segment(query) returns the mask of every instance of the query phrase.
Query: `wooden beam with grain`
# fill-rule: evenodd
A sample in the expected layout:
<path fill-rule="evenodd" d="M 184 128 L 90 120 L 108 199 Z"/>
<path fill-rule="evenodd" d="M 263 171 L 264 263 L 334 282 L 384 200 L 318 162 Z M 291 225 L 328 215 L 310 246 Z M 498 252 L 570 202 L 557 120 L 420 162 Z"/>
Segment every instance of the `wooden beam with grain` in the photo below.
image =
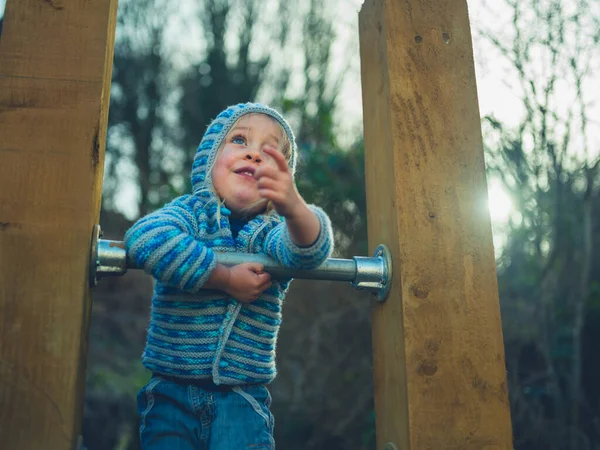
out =
<path fill-rule="evenodd" d="M 90 302 L 88 283 L 88 262 L 92 225 L 98 223 L 111 76 L 117 0 L 8 0 L 6 8 L 0 46 L 0 448 L 25 450 L 65 450 L 74 448 L 81 430 Z"/>
<path fill-rule="evenodd" d="M 393 256 L 394 276 L 391 294 L 386 303 L 373 312 L 373 336 L 377 449 L 391 442 L 400 450 L 485 449 L 512 449 L 512 437 L 499 303 L 490 219 L 487 207 L 487 188 L 469 19 L 466 0 L 366 0 L 359 15 L 368 210 L 368 230 L 371 252 L 380 243 L 388 244 Z"/>

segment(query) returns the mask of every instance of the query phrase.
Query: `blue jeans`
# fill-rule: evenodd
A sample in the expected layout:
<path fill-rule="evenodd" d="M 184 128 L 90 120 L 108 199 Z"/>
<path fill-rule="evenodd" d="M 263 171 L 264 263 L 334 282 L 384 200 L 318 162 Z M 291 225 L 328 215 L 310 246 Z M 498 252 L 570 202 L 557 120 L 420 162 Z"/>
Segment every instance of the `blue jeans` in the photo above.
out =
<path fill-rule="evenodd" d="M 140 435 L 141 449 L 147 450 L 275 450 L 275 445 L 273 437 L 274 419 L 270 411 L 271 395 L 264 385 L 248 385 L 219 390 L 204 389 L 194 385 L 181 383 L 155 375 L 138 393 L 138 411 L 140 418 Z"/>

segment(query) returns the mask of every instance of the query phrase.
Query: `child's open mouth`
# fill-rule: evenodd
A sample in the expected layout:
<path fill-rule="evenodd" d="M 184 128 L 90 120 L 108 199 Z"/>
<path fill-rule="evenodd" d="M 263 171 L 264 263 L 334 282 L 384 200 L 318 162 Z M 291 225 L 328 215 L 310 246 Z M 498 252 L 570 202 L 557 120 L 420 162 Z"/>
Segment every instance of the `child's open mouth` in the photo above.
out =
<path fill-rule="evenodd" d="M 241 176 L 247 178 L 255 180 L 254 179 L 254 175 L 255 169 L 252 167 L 242 167 L 242 168 L 235 170 L 235 173 Z"/>

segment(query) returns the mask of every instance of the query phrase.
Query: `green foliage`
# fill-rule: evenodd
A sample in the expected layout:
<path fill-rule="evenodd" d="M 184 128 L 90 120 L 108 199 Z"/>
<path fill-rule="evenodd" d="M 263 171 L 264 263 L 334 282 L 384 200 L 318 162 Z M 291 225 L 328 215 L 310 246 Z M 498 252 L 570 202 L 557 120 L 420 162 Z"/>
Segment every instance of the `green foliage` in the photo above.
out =
<path fill-rule="evenodd" d="M 324 208 L 330 216 L 334 225 L 337 244 L 343 254 L 349 255 L 358 254 L 366 254 L 367 249 L 366 236 L 366 203 L 364 173 L 364 148 L 361 141 L 347 150 L 332 146 L 311 147 L 307 145 L 301 149 L 301 156 L 298 173 L 298 187 L 308 201 L 312 202 Z"/>
<path fill-rule="evenodd" d="M 206 2 L 202 16 L 207 44 L 206 57 L 198 63 L 192 65 L 183 73 L 180 83 L 182 94 L 179 104 L 180 122 L 183 131 L 179 145 L 185 150 L 186 156 L 183 172 L 190 173 L 196 148 L 202 137 L 207 126 L 213 118 L 226 107 L 232 104 L 254 100 L 264 80 L 266 69 L 269 63 L 269 55 L 264 53 L 254 60 L 250 54 L 250 47 L 253 41 L 255 26 L 259 18 L 261 3 L 256 0 L 244 2 L 243 7 L 237 9 L 243 13 L 243 18 L 235 34 L 237 53 L 232 55 L 225 45 L 225 38 L 228 34 L 228 24 L 234 8 L 233 2 L 221 0 Z M 186 192 L 190 187 L 190 181 L 186 179 Z"/>
<path fill-rule="evenodd" d="M 485 117 L 483 123 L 489 173 L 503 181 L 517 211 L 509 223 L 506 243 L 498 262 L 498 275 L 510 385 L 516 448 L 538 449 L 589 448 L 588 444 L 598 440 L 598 429 L 591 425 L 600 418 L 600 410 L 582 400 L 595 388 L 586 382 L 589 370 L 600 370 L 599 365 L 586 363 L 584 359 L 589 329 L 599 326 L 598 317 L 587 313 L 597 309 L 596 285 L 600 278 L 600 262 L 594 251 L 598 244 L 599 204 L 599 159 L 590 150 L 589 141 L 591 133 L 589 108 L 595 69 L 588 64 L 598 52 L 598 14 L 586 0 L 575 0 L 571 2 L 530 0 L 526 2 L 505 2 L 512 14 L 511 33 L 483 33 L 512 68 L 516 79 L 515 89 L 522 103 L 523 115 L 517 125 L 510 127 L 493 117 Z M 553 429 L 552 436 L 542 437 L 537 429 Z M 557 107 L 568 102 L 568 109 Z"/>

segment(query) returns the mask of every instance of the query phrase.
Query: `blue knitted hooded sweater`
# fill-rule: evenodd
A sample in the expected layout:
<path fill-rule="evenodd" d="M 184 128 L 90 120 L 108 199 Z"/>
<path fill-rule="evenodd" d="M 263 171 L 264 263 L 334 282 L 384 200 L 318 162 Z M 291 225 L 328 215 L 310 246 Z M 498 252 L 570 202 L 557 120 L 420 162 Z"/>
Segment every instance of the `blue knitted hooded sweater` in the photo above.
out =
<path fill-rule="evenodd" d="M 241 116 L 251 113 L 262 113 L 274 118 L 288 135 L 292 153 L 290 168 L 294 173 L 297 155 L 294 136 L 287 122 L 274 109 L 258 104 L 247 103 L 228 107 L 210 124 L 197 150 L 192 169 L 193 194 L 180 197 L 135 223 L 125 236 L 128 256 L 156 279 L 146 345 L 142 358 L 144 366 L 156 373 L 187 379 L 211 379 L 217 384 L 236 385 L 254 383 L 269 383 L 276 376 L 275 353 L 277 336 L 281 320 L 282 302 L 291 280 L 276 281 L 253 303 L 242 303 L 220 291 L 201 289 L 216 265 L 214 251 L 227 252 L 266 253 L 283 265 L 295 268 L 311 269 L 321 264 L 332 253 L 333 243 L 330 221 L 320 208 L 310 205 L 320 221 L 321 227 L 318 239 L 310 247 L 299 247 L 292 240 L 284 220 L 275 213 L 260 214 L 250 219 L 233 238 L 229 221 L 229 211 L 219 202 L 209 173 L 223 139 Z"/>

